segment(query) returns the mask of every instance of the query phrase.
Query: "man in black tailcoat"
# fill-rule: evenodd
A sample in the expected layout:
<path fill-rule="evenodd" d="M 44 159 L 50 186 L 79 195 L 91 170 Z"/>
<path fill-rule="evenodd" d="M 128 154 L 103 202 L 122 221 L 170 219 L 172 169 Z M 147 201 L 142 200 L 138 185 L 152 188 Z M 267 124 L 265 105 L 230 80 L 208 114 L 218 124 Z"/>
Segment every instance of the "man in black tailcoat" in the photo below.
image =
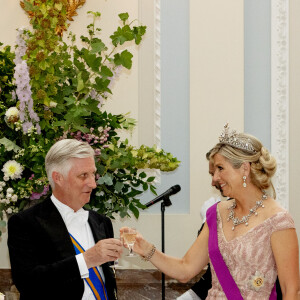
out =
<path fill-rule="evenodd" d="M 75 300 L 98 299 L 98 292 L 102 300 L 106 299 L 117 300 L 116 282 L 113 270 L 109 266 L 109 262 L 118 259 L 122 252 L 122 246 L 119 240 L 113 238 L 113 228 L 110 219 L 93 211 L 83 209 L 83 206 L 89 202 L 92 190 L 96 187 L 95 176 L 96 169 L 94 158 L 94 150 L 86 143 L 71 139 L 65 139 L 54 144 L 47 154 L 45 163 L 47 174 L 53 193 L 48 199 L 22 212 L 12 216 L 8 222 L 8 244 L 13 281 L 20 293 L 21 300 L 45 300 L 49 299 L 64 300 L 70 299 Z M 96 281 L 94 281 L 91 271 L 97 276 Z"/>

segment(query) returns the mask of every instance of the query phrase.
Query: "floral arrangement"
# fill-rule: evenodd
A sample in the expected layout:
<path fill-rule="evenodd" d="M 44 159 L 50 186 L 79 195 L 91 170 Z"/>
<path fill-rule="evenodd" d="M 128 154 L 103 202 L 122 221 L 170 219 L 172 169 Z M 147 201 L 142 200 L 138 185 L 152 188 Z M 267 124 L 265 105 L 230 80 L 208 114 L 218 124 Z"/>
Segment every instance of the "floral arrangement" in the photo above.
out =
<path fill-rule="evenodd" d="M 176 169 L 180 163 L 177 159 L 163 150 L 143 145 L 139 148 L 131 146 L 127 140 L 121 140 L 118 130 L 132 130 L 137 122 L 126 114 L 115 115 L 105 111 L 105 103 L 112 94 L 112 85 L 124 68 L 130 69 L 132 65 L 132 54 L 123 47 L 128 43 L 133 42 L 138 45 L 146 31 L 146 26 L 134 26 L 127 13 L 119 14 L 120 25 L 110 37 L 112 46 L 107 47 L 101 39 L 101 29 L 95 26 L 100 16 L 100 12 L 88 12 L 93 20 L 87 28 L 88 35 L 79 37 L 83 45 L 80 49 L 76 44 L 76 36 L 69 32 L 68 43 L 63 40 L 61 28 L 67 29 L 68 9 L 68 0 L 30 0 L 23 3 L 23 7 L 31 18 L 32 31 L 20 27 L 17 32 L 17 44 L 15 50 L 0 43 L 0 198 L 0 234 L 4 224 L 3 213 L 9 214 L 16 213 L 49 196 L 51 192 L 44 167 L 44 159 L 49 149 L 56 141 L 66 138 L 73 138 L 87 142 L 94 148 L 97 171 L 97 186 L 87 207 L 113 218 L 116 213 L 123 217 L 128 216 L 132 213 L 138 218 L 140 209 L 146 208 L 139 200 L 139 195 L 149 189 L 155 194 L 154 177 L 147 174 L 146 169 L 156 169 L 169 172 Z"/>

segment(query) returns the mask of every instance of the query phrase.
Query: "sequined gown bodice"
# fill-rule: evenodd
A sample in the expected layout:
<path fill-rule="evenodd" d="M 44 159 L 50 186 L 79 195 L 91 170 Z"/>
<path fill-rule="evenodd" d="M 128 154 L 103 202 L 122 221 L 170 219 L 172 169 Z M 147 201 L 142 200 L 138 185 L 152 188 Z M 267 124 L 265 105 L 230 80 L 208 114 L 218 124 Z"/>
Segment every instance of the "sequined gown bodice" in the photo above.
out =
<path fill-rule="evenodd" d="M 264 222 L 253 228 L 243 235 L 228 241 L 226 239 L 224 235 L 219 211 L 217 209 L 218 239 L 219 248 L 224 260 L 244 299 L 250 300 L 269 299 L 271 291 L 276 281 L 277 273 L 274 256 L 273 256 L 270 239 L 273 232 L 290 228 L 295 228 L 294 221 L 288 212 L 279 212 L 264 221 Z M 212 287 L 209 291 L 208 295 L 206 299 L 227 299 L 219 282 L 212 264 L 211 265 L 212 277 Z"/>

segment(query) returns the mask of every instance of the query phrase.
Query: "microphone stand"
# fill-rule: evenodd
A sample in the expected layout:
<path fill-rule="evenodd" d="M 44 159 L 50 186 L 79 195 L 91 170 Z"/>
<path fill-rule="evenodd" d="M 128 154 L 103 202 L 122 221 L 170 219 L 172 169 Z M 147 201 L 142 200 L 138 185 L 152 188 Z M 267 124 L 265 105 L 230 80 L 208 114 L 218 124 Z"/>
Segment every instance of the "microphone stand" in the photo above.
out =
<path fill-rule="evenodd" d="M 164 219 L 165 213 L 165 207 L 171 206 L 172 204 L 169 198 L 169 196 L 165 196 L 167 197 L 164 197 L 162 202 L 161 203 L 161 219 L 162 243 L 162 250 L 163 254 L 165 250 L 165 217 Z M 162 273 L 162 300 L 165 300 L 165 275 L 166 274 Z"/>

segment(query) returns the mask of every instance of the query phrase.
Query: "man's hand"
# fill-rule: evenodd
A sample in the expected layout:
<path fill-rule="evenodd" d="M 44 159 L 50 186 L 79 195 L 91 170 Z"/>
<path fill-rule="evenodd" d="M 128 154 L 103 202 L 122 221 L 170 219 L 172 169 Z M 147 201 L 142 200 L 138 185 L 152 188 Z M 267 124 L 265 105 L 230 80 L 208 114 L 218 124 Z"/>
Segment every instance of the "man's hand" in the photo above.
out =
<path fill-rule="evenodd" d="M 97 266 L 101 265 L 109 261 L 113 261 L 119 258 L 120 258 L 121 255 L 123 251 L 122 244 L 120 240 L 112 238 L 108 238 L 110 239 L 106 239 L 98 241 L 93 247 L 84 252 L 83 256 L 87 265 L 87 269 Z"/>

